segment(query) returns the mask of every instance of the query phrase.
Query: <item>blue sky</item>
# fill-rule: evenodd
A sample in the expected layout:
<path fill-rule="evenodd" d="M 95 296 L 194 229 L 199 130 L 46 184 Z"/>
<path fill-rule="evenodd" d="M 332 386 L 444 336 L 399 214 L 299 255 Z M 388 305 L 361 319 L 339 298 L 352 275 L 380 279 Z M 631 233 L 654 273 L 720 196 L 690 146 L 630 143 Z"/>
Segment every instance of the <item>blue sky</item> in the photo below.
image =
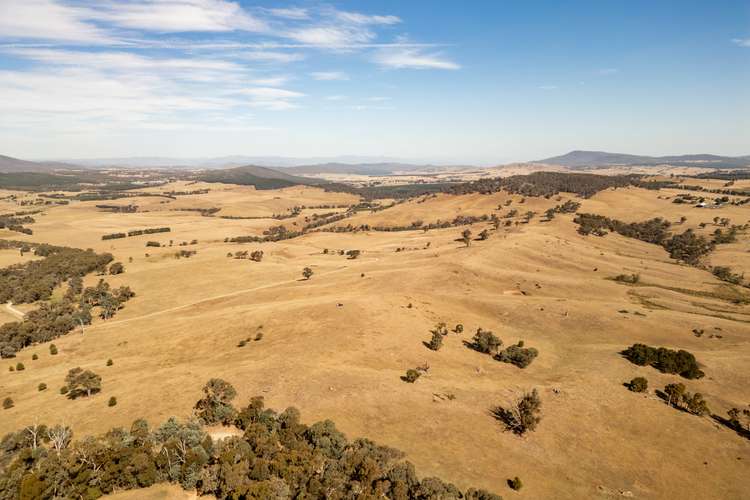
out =
<path fill-rule="evenodd" d="M 750 152 L 750 1 L 598 1 L 578 2 L 430 1 L 262 2 L 218 0 L 0 0 L 0 153 L 27 158 L 72 158 L 129 156 L 203 157 L 233 155 L 326 156 L 347 155 L 380 156 L 432 161 L 491 164 L 543 158 L 578 148 L 645 154 L 711 153 L 737 155 Z"/>

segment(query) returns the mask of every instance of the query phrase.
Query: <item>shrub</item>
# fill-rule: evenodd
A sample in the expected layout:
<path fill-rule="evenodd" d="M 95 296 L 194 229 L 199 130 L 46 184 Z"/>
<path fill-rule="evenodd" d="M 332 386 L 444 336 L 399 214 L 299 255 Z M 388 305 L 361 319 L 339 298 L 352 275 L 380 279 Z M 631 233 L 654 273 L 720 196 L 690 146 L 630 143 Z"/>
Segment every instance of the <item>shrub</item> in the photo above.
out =
<path fill-rule="evenodd" d="M 23 363 L 19 362 L 16 365 L 16 371 L 21 371 L 25 370 L 25 367 Z"/>
<path fill-rule="evenodd" d="M 401 378 L 406 382 L 411 383 L 417 382 L 416 381 L 421 375 L 421 374 L 418 370 L 414 369 L 408 369 L 405 374 L 406 375 Z"/>
<path fill-rule="evenodd" d="M 47 389 L 47 387 L 46 383 L 40 383 L 38 386 L 38 391 L 43 391 Z"/>
<path fill-rule="evenodd" d="M 703 416 L 709 414 L 710 410 L 708 406 L 701 393 L 696 393 L 691 395 L 690 393 L 685 393 L 683 396 L 683 403 L 687 411 L 692 414 L 699 416 Z"/>
<path fill-rule="evenodd" d="M 519 341 L 519 343 L 508 347 L 495 356 L 495 359 L 502 362 L 510 363 L 523 369 L 530 365 L 533 360 L 538 355 L 538 351 L 534 348 L 523 348 L 523 341 Z"/>
<path fill-rule="evenodd" d="M 113 407 L 116 406 L 117 402 L 117 401 L 116 397 L 112 396 L 113 397 L 110 397 L 108 401 L 108 405 L 109 407 Z"/>
<path fill-rule="evenodd" d="M 253 340 L 258 341 L 262 340 L 263 336 L 263 332 L 258 332 Z"/>
<path fill-rule="evenodd" d="M 693 354 L 684 350 L 675 351 L 664 347 L 656 348 L 637 343 L 622 352 L 624 357 L 633 363 L 642 366 L 651 366 L 664 373 L 676 373 L 685 378 L 692 379 L 697 379 L 701 378 L 705 375 L 703 371 L 699 369 L 698 364 Z"/>
<path fill-rule="evenodd" d="M 250 259 L 253 261 L 257 262 L 261 262 L 265 253 L 261 250 L 255 250 L 257 251 L 253 251 L 250 255 Z"/>
<path fill-rule="evenodd" d="M 305 267 L 302 272 L 303 277 L 307 280 L 308 280 L 312 277 L 314 273 L 312 269 L 308 267 Z"/>
<path fill-rule="evenodd" d="M 458 239 L 461 241 L 468 247 L 470 245 L 472 233 L 470 229 L 465 229 L 462 233 L 460 238 Z"/>
<path fill-rule="evenodd" d="M 635 284 L 639 283 L 640 279 L 640 275 L 636 273 L 631 274 L 621 274 L 614 277 L 614 281 L 620 282 L 624 283 Z"/>
<path fill-rule="evenodd" d="M 158 242 L 154 241 L 149 241 L 146 243 L 146 247 L 159 247 L 162 245 Z"/>
<path fill-rule="evenodd" d="M 68 387 L 66 386 L 62 386 L 60 389 L 60 394 L 63 395 L 67 394 L 69 391 Z"/>
<path fill-rule="evenodd" d="M 9 370 L 10 372 L 14 372 L 15 370 L 16 369 L 12 366 L 9 366 Z"/>
<path fill-rule="evenodd" d="M 517 476 L 512 479 L 509 479 L 508 482 L 509 487 L 514 490 L 517 491 L 521 489 L 523 485 L 522 482 L 518 476 Z"/>
<path fill-rule="evenodd" d="M 58 350 L 55 344 L 50 344 L 49 350 L 51 355 L 56 355 L 58 354 Z"/>
<path fill-rule="evenodd" d="M 32 356 L 32 360 L 38 360 L 38 356 L 35 352 Z"/>
<path fill-rule="evenodd" d="M 641 393 L 642 392 L 646 392 L 648 387 L 648 382 L 646 378 L 642 377 L 636 377 L 631 380 L 627 385 L 629 390 L 633 392 Z"/>
<path fill-rule="evenodd" d="M 501 407 L 499 406 L 492 410 L 493 416 L 504 423 L 507 430 L 511 431 L 519 435 L 522 435 L 529 431 L 534 431 L 541 419 L 541 402 L 537 390 L 533 389 L 534 391 L 525 393 L 508 408 Z"/>
<path fill-rule="evenodd" d="M 115 262 L 110 265 L 109 270 L 109 274 L 114 275 L 120 274 L 124 272 L 124 268 L 123 264 L 119 262 Z"/>
<path fill-rule="evenodd" d="M 8 397 L 6 397 L 3 401 L 3 408 L 7 410 L 8 409 L 10 409 L 14 407 L 14 402 L 12 398 Z"/>
<path fill-rule="evenodd" d="M 106 366 L 113 366 L 113 361 L 112 359 L 108 359 L 106 363 Z"/>
<path fill-rule="evenodd" d="M 454 332 L 459 334 L 464 332 L 464 328 L 463 324 L 457 324 L 454 329 Z"/>
<path fill-rule="evenodd" d="M 428 348 L 434 351 L 438 351 L 442 347 L 443 341 L 443 336 L 440 332 L 434 331 L 430 342 L 425 343 Z"/>
<path fill-rule="evenodd" d="M 502 345 L 502 341 L 490 331 L 483 330 L 483 329 L 479 327 L 471 342 L 467 345 L 473 349 L 480 352 L 490 354 L 496 353 Z"/>

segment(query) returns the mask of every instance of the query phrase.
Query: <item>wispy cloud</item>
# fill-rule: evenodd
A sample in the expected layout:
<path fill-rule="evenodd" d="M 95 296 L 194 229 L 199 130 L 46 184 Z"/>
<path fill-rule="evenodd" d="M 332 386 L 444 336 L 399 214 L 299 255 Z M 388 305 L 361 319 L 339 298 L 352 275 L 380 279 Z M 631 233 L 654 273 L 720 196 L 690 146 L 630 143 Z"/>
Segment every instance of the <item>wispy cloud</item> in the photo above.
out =
<path fill-rule="evenodd" d="M 430 69 L 453 70 L 460 69 L 460 65 L 444 57 L 438 53 L 428 53 L 421 49 L 415 48 L 399 48 L 395 49 L 382 49 L 376 53 L 373 60 L 378 64 L 383 67 L 399 69 Z"/>
<path fill-rule="evenodd" d="M 243 52 L 239 54 L 239 57 L 245 59 L 255 61 L 279 63 L 289 63 L 302 60 L 306 57 L 302 53 L 261 50 L 252 50 L 254 51 Z"/>
<path fill-rule="evenodd" d="M 538 88 L 541 90 L 554 90 L 558 89 L 558 86 L 554 85 L 540 85 Z"/>
<path fill-rule="evenodd" d="M 603 76 L 607 76 L 612 75 L 619 73 L 619 69 L 615 68 L 603 68 L 598 70 L 598 74 Z"/>
<path fill-rule="evenodd" d="M 298 92 L 285 89 L 270 87 L 254 87 L 252 88 L 247 88 L 237 91 L 237 94 L 248 96 L 250 99 L 248 104 L 253 107 L 263 108 L 271 110 L 283 110 L 292 109 L 299 106 L 293 101 L 306 95 Z"/>
<path fill-rule="evenodd" d="M 95 44 L 116 42 L 105 31 L 91 24 L 86 23 L 86 11 L 69 7 L 52 0 L 1 0 L 0 5 L 0 37 L 23 39 L 57 40 L 67 42 L 74 42 Z"/>
<path fill-rule="evenodd" d="M 325 97 L 325 99 L 329 101 L 339 101 L 348 99 L 348 96 L 342 95 L 330 95 Z"/>
<path fill-rule="evenodd" d="M 741 47 L 750 47 L 750 38 L 736 38 L 732 40 L 733 43 Z"/>
<path fill-rule="evenodd" d="M 346 73 L 338 71 L 326 71 L 322 72 L 314 72 L 310 73 L 311 77 L 316 80 L 327 81 L 345 81 L 350 79 Z"/>
<path fill-rule="evenodd" d="M 352 12 L 337 11 L 335 14 L 338 19 L 344 22 L 353 24 L 364 25 L 372 24 L 373 25 L 391 25 L 401 23 L 402 21 L 399 17 L 392 15 L 368 15 Z"/>

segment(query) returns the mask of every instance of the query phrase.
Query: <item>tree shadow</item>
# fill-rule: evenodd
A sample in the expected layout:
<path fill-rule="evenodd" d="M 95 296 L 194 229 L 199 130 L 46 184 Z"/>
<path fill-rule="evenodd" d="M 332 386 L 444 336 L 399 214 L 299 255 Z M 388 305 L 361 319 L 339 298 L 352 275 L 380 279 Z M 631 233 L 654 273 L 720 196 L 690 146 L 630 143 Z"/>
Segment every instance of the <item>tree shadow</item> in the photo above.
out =
<path fill-rule="evenodd" d="M 744 428 L 740 425 L 735 425 L 732 421 L 728 419 L 715 414 L 711 414 L 711 418 L 723 426 L 728 428 L 728 429 L 732 430 L 740 436 L 750 440 L 750 430 Z"/>
<path fill-rule="evenodd" d="M 495 419 L 502 423 L 505 427 L 505 432 L 511 432 L 519 436 L 523 434 L 512 412 L 505 408 L 499 406 L 490 409 L 489 414 Z"/>

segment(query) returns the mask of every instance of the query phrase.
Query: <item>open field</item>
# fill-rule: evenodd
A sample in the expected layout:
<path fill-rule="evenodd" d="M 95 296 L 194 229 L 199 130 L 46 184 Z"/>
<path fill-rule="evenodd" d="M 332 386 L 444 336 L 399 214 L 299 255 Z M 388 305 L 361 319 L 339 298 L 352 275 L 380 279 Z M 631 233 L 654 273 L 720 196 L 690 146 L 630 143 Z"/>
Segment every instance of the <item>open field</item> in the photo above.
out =
<path fill-rule="evenodd" d="M 568 213 L 543 223 L 541 213 L 569 199 L 582 202 L 579 210 L 633 222 L 663 216 L 675 232 L 690 228 L 708 236 L 714 229 L 713 217 L 726 217 L 739 226 L 750 221 L 750 204 L 705 210 L 671 202 L 679 190 L 609 189 L 583 201 L 566 192 L 548 199 L 507 193 L 427 196 L 408 200 L 381 211 L 361 211 L 330 226 L 392 227 L 449 220 L 461 215 L 502 217 L 512 209 L 537 212 L 531 223 L 494 228 L 490 222 L 425 231 L 310 232 L 297 238 L 275 242 L 241 244 L 225 242 L 225 238 L 261 234 L 275 225 L 299 229 L 314 215 L 347 210 L 310 207 L 292 218 L 272 219 L 298 206 L 355 205 L 359 197 L 306 186 L 264 191 L 238 186 L 181 182 L 140 191 L 155 193 L 208 189 L 207 193 L 170 198 L 150 196 L 47 207 L 31 226 L 34 235 L 2 232 L 0 237 L 109 252 L 125 266 L 125 273 L 105 278 L 114 287 L 127 284 L 136 294 L 114 318 L 54 340 L 60 354 L 51 357 L 48 343 L 23 348 L 14 359 L 0 360 L 0 397 L 12 396 L 16 407 L 1 412 L 0 435 L 34 421 L 68 423 L 79 438 L 145 418 L 153 425 L 173 415 L 188 416 L 206 381 L 215 376 L 229 381 L 238 391 L 238 405 L 262 394 L 270 408 L 298 407 L 306 424 L 330 417 L 349 438 L 364 437 L 403 450 L 422 476 L 438 476 L 463 488 L 475 485 L 508 497 L 569 499 L 627 497 L 648 499 L 742 499 L 750 488 L 750 441 L 711 420 L 674 410 L 652 393 L 677 380 L 705 396 L 714 414 L 750 404 L 750 307 L 733 299 L 750 296 L 749 289 L 721 282 L 708 271 L 673 261 L 662 247 L 611 233 L 603 237 L 581 236 Z M 635 342 L 691 351 L 701 364 L 706 378 L 689 380 L 631 364 L 618 353 Z M 535 387 L 542 397 L 542 420 L 537 430 L 520 437 L 505 431 L 489 410 Z M 538 358 L 526 369 L 499 362 L 463 346 L 479 327 L 493 331 L 508 345 L 521 340 L 540 351 Z M 58 392 L 68 370 L 79 365 L 102 375 L 102 394 L 71 401 Z M 737 243 L 716 246 L 706 263 L 731 266 L 738 273 L 750 268 L 749 235 L 740 231 Z M 440 352 L 423 346 L 437 322 L 465 325 L 464 334 L 449 333 Z M 143 491 L 124 492 L 112 498 L 175 498 L 182 490 L 163 485 Z M 102 241 L 104 234 L 159 227 L 171 227 L 169 232 Z M 622 384 L 636 376 L 649 378 L 649 394 L 630 393 Z M 456 239 L 467 226 L 475 235 L 488 228 L 491 237 L 466 246 Z M 406 370 L 426 363 L 430 370 L 413 385 L 399 380 Z M 228 253 L 263 249 L 263 262 L 227 258 Z M 14 250 L 1 250 L 0 268 L 27 260 Z M 102 204 L 139 206 L 136 213 L 111 213 L 95 207 Z M 522 492 L 510 492 L 505 481 L 517 475 L 525 481 Z M 608 277 L 639 273 L 638 284 L 617 283 Z M 260 332 L 264 337 L 239 348 L 237 343 Z M 210 217 L 184 209 L 221 209 Z M 180 249 L 198 251 L 190 258 L 174 258 Z M 309 281 L 300 278 L 307 265 L 315 272 Z M 356 260 L 335 252 L 361 250 Z M 15 319 L 0 306 L 0 322 Z M 26 365 L 24 372 L 8 372 L 18 361 Z M 92 274 L 83 281 L 92 286 L 101 278 Z M 108 397 L 117 396 L 117 407 L 107 407 Z M 21 210 L 6 200 L 2 210 Z M 693 181 L 712 188 L 717 181 Z M 158 241 L 162 247 L 146 247 L 146 241 Z M 42 381 L 50 390 L 36 391 Z"/>

